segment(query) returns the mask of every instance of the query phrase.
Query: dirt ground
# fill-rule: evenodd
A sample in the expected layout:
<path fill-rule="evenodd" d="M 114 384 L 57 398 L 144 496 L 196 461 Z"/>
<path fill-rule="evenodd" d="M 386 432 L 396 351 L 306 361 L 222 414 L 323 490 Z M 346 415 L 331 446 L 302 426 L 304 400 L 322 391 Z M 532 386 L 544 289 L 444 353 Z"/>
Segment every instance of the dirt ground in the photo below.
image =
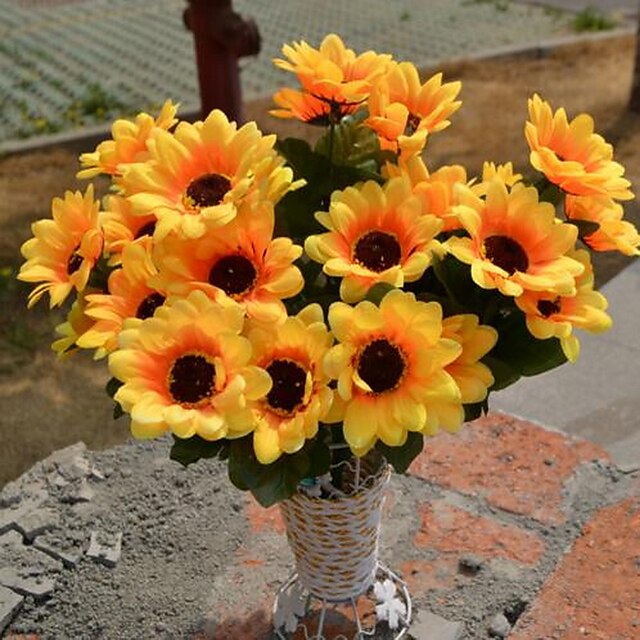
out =
<path fill-rule="evenodd" d="M 104 449 L 128 438 L 127 419 L 111 420 L 112 406 L 103 389 L 108 377 L 104 362 L 94 363 L 86 353 L 58 363 L 49 347 L 54 326 L 63 319 L 61 311 L 49 312 L 44 301 L 28 312 L 25 303 L 28 287 L 14 279 L 22 260 L 18 248 L 30 235 L 30 223 L 49 214 L 51 199 L 69 189 L 85 187 L 74 178 L 77 166 L 75 153 L 61 148 L 0 158 L 0 486 L 55 450 L 81 440 L 93 449 Z M 584 110 L 594 115 L 597 130 L 616 145 L 616 159 L 623 163 L 632 182 L 640 185 L 640 118 L 625 112 L 630 89 L 635 40 L 626 37 L 589 44 L 574 45 L 540 57 L 517 57 L 461 63 L 444 68 L 446 79 L 461 78 L 463 107 L 452 119 L 452 127 L 430 139 L 426 157 L 431 168 L 447 163 L 464 163 L 471 176 L 477 173 L 484 160 L 511 161 L 523 172 L 527 171 L 527 148 L 522 132 L 527 113 L 527 99 L 535 90 L 555 106 L 564 105 L 571 117 Z M 249 105 L 246 116 L 257 120 L 264 131 L 274 130 L 287 135 L 301 135 L 297 127 L 285 127 L 266 115 L 270 100 Z M 629 259 L 613 254 L 599 254 L 595 265 L 600 285 L 630 263 Z M 640 225 L 636 203 L 628 207 L 628 218 Z"/>

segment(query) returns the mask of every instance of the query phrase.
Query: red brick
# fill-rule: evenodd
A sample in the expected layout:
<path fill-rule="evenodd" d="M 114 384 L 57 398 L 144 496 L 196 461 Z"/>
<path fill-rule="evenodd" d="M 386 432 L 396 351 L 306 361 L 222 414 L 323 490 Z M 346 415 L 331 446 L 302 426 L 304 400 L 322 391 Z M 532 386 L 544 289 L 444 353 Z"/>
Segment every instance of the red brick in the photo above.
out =
<path fill-rule="evenodd" d="M 437 500 L 422 506 L 420 515 L 422 520 L 420 528 L 415 537 L 415 545 L 422 547 L 428 547 L 437 551 L 460 554 L 471 553 L 488 559 L 495 558 L 503 558 L 528 565 L 536 564 L 544 552 L 545 544 L 538 535 L 515 526 L 502 523 L 489 518 L 475 515 L 463 509 L 451 505 L 442 500 Z"/>
<path fill-rule="evenodd" d="M 609 460 L 608 454 L 597 446 L 504 414 L 492 413 L 465 426 L 458 435 L 441 434 L 428 441 L 423 451 L 410 467 L 409 472 L 441 486 L 469 495 L 482 497 L 491 505 L 515 514 L 527 516 L 546 524 L 562 524 L 568 519 L 564 512 L 562 491 L 566 481 L 582 463 L 596 459 Z"/>
<path fill-rule="evenodd" d="M 254 611 L 229 617 L 222 620 L 216 625 L 213 635 L 205 635 L 197 636 L 192 640 L 228 640 L 231 638 L 236 638 L 244 640 L 270 640 L 272 637 L 272 626 L 271 613 L 270 609 L 265 606 Z"/>
<path fill-rule="evenodd" d="M 256 533 L 271 532 L 281 534 L 285 533 L 285 526 L 278 506 L 276 505 L 266 509 L 259 504 L 254 498 L 250 496 L 247 501 L 246 514 L 253 532 Z"/>
<path fill-rule="evenodd" d="M 509 636 L 510 640 L 568 640 L 590 638 L 613 640 L 637 640 L 640 636 L 640 507 L 640 499 L 635 498 L 601 509 L 584 528 L 582 534 L 545 584 L 529 611 L 519 621 L 513 634 Z"/>

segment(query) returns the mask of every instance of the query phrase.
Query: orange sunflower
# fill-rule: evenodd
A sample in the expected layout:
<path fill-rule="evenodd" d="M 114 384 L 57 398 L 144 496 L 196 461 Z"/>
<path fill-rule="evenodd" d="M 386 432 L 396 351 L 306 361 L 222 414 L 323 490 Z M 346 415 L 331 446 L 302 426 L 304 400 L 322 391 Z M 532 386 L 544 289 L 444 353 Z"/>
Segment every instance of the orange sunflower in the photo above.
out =
<path fill-rule="evenodd" d="M 243 328 L 244 312 L 236 305 L 223 307 L 213 302 L 203 292 L 195 291 L 186 298 L 158 309 L 155 315 L 120 333 L 118 349 L 109 355 L 109 367 L 112 374 L 123 383 L 113 397 L 131 417 L 131 429 L 134 436 L 140 438 L 156 437 L 169 430 L 179 438 L 189 438 L 196 434 L 205 439 L 237 438 L 250 433 L 254 427 L 252 404 L 267 395 L 271 387 L 271 381 L 267 372 L 250 364 L 251 346 L 248 340 L 240 335 Z"/>
<path fill-rule="evenodd" d="M 117 119 L 112 126 L 112 139 L 101 142 L 93 153 L 83 153 L 80 157 L 80 163 L 84 168 L 76 174 L 78 178 L 92 178 L 100 174 L 107 174 L 113 176 L 121 175 L 121 165 L 137 162 L 145 159 L 148 153 L 146 144 L 155 128 L 167 130 L 176 124 L 177 120 L 175 116 L 179 107 L 166 100 L 157 118 L 143 112 L 139 113 L 133 122 L 125 119 Z"/>
<path fill-rule="evenodd" d="M 413 192 L 423 201 L 423 211 L 441 219 L 443 223 L 442 232 L 460 228 L 460 224 L 452 210 L 453 206 L 458 203 L 456 193 L 456 184 L 467 184 L 467 176 L 466 169 L 460 165 L 445 165 L 430 174 L 420 155 L 416 155 L 401 159 L 398 165 L 387 163 L 383 169 L 383 174 L 388 177 L 406 175 L 412 184 Z"/>
<path fill-rule="evenodd" d="M 86 296 L 85 314 L 93 319 L 94 325 L 76 340 L 79 347 L 87 349 L 96 349 L 95 358 L 101 358 L 117 348 L 118 336 L 126 320 L 130 326 L 154 315 L 155 310 L 166 301 L 166 291 L 153 289 L 147 282 L 158 272 L 151 258 L 151 238 L 147 237 L 127 246 L 122 253 L 122 265 L 110 274 L 108 282 L 108 294 L 95 293 Z"/>
<path fill-rule="evenodd" d="M 381 80 L 374 85 L 368 100 L 369 117 L 364 123 L 375 131 L 379 138 L 381 148 L 400 151 L 402 155 L 418 155 L 424 148 L 428 134 L 445 128 L 450 125 L 449 116 L 461 107 L 461 102 L 455 100 L 461 88 L 461 82 L 442 83 L 442 73 L 436 74 L 424 83 L 421 82 L 417 68 L 410 62 L 392 63 Z"/>
<path fill-rule="evenodd" d="M 459 187 L 461 204 L 453 208 L 470 237 L 452 237 L 446 241 L 445 248 L 460 261 L 470 265 L 473 280 L 484 289 L 497 289 L 506 296 L 520 296 L 524 290 L 551 291 L 561 295 L 575 295 L 575 279 L 584 269 L 583 264 L 565 254 L 574 247 L 578 232 L 574 225 L 560 222 L 555 216 L 555 208 L 549 203 L 538 201 L 537 189 L 518 183 L 509 191 L 501 179 L 495 179 L 488 185 L 486 199 L 481 198 L 468 187 Z"/>
<path fill-rule="evenodd" d="M 146 216 L 134 215 L 132 211 L 132 205 L 125 197 L 118 195 L 109 195 L 104 200 L 104 209 L 101 213 L 100 222 L 104 235 L 105 251 L 109 256 L 109 263 L 114 266 L 120 263 L 123 249 L 136 240 L 145 237 L 152 237 L 155 229 L 156 217 L 152 214 Z"/>
<path fill-rule="evenodd" d="M 160 290 L 167 290 L 178 295 L 184 295 L 194 289 L 202 290 L 211 298 L 224 305 L 230 300 L 237 302 L 245 309 L 248 317 L 260 322 L 279 323 L 284 321 L 287 314 L 282 299 L 292 297 L 301 291 L 304 284 L 301 272 L 293 263 L 302 253 L 302 248 L 293 244 L 288 237 L 273 238 L 273 212 L 262 211 L 258 216 L 243 212 L 234 221 L 199 239 L 189 239 L 172 236 L 159 243 L 155 257 L 160 273 L 151 280 L 151 285 Z"/>
<path fill-rule="evenodd" d="M 598 224 L 598 229 L 584 238 L 584 242 L 592 249 L 596 251 L 617 251 L 628 256 L 635 256 L 640 255 L 640 235 L 636 227 L 630 222 L 622 219 L 624 214 L 623 207 L 609 198 L 567 196 L 565 202 L 565 212 L 569 220 L 582 220 Z"/>
<path fill-rule="evenodd" d="M 281 69 L 292 72 L 296 75 L 302 87 L 302 92 L 285 87 L 274 94 L 274 100 L 280 108 L 269 112 L 274 116 L 284 118 L 296 118 L 305 122 L 324 125 L 332 122 L 336 123 L 344 116 L 354 111 L 367 99 L 373 83 L 384 73 L 391 59 L 390 55 L 380 54 L 370 51 L 358 55 L 352 50 L 346 47 L 339 36 L 335 34 L 329 34 L 322 42 L 319 49 L 315 49 L 303 41 L 283 46 L 282 51 L 286 59 L 274 59 L 274 64 Z"/>
<path fill-rule="evenodd" d="M 397 287 L 420 278 L 431 262 L 432 252 L 438 243 L 434 240 L 443 223 L 434 216 L 424 215 L 421 201 L 413 194 L 408 180 L 399 176 L 390 180 L 383 186 L 371 181 L 332 194 L 329 212 L 316 212 L 316 218 L 330 232 L 307 237 L 304 249 L 311 259 L 324 265 L 323 270 L 327 275 L 342 277 L 340 296 L 345 302 L 355 302 L 364 298 L 369 288 L 380 281 Z"/>
<path fill-rule="evenodd" d="M 294 453 L 302 448 L 306 440 L 314 437 L 318 430 L 318 423 L 326 417 L 332 405 L 333 392 L 328 386 L 329 380 L 322 368 L 323 359 L 334 340 L 325 325 L 321 306 L 314 304 L 308 306 L 294 317 L 288 317 L 282 325 L 256 326 L 247 332 L 253 347 L 253 363 L 268 372 L 273 382 L 273 386 L 265 398 L 255 405 L 257 424 L 253 437 L 254 447 L 258 460 L 264 464 L 269 464 L 279 458 L 282 453 Z"/>
<path fill-rule="evenodd" d="M 189 123 L 181 121 L 173 134 L 160 129 L 154 130 L 149 147 L 150 157 L 146 162 L 127 165 L 121 183 L 135 215 L 156 217 L 155 237 L 161 239 L 174 230 L 189 238 L 201 237 L 208 229 L 226 224 L 235 217 L 241 205 L 260 205 L 265 201 L 275 204 L 292 186 L 293 174 L 273 148 L 276 139 L 274 135 L 264 136 L 253 121 L 239 128 L 219 110 L 213 110 L 204 122 Z"/>
<path fill-rule="evenodd" d="M 52 219 L 44 219 L 33 223 L 31 228 L 33 236 L 22 245 L 21 251 L 26 260 L 19 271 L 18 280 L 34 283 L 40 283 L 29 295 L 28 307 L 33 306 L 45 293 L 49 292 L 51 308 L 61 304 L 73 289 L 79 292 L 86 288 L 92 268 L 101 256 L 103 245 L 103 237 L 98 222 L 99 203 L 94 200 L 93 186 L 89 185 L 85 193 L 66 191 L 64 198 L 54 198 L 52 202 Z"/>
<path fill-rule="evenodd" d="M 453 378 L 445 369 L 460 356 L 462 349 L 458 341 L 443 336 L 442 309 L 436 302 L 418 302 L 412 293 L 394 290 L 384 297 L 379 307 L 368 301 L 363 301 L 354 307 L 340 302 L 332 304 L 329 310 L 329 324 L 339 343 L 330 349 L 325 359 L 325 370 L 331 378 L 337 379 L 337 391 L 344 406 L 343 428 L 346 441 L 356 455 L 364 455 L 379 439 L 389 446 L 401 446 L 406 441 L 408 430 L 430 434 L 436 432 L 439 426 L 439 416 L 434 406 L 460 402 L 460 391 Z"/>
<path fill-rule="evenodd" d="M 612 319 L 606 312 L 608 304 L 605 297 L 593 289 L 594 279 L 589 253 L 585 250 L 577 250 L 571 255 L 584 266 L 584 271 L 576 280 L 576 294 L 572 296 L 564 296 L 546 292 L 527 291 L 515 300 L 516 304 L 526 315 L 527 326 L 532 335 L 539 339 L 558 338 L 564 353 L 570 362 L 575 362 L 579 355 L 579 341 L 573 333 L 574 327 L 594 333 L 602 333 L 611 327 Z"/>
<path fill-rule="evenodd" d="M 535 94 L 529 101 L 529 111 L 530 121 L 525 124 L 525 134 L 531 151 L 530 161 L 534 168 L 543 173 L 549 181 L 557 185 L 564 191 L 570 194 L 582 196 L 605 196 L 619 200 L 631 200 L 634 196 L 630 189 L 630 182 L 623 177 L 624 167 L 613 160 L 613 147 L 594 131 L 594 120 L 587 114 L 580 114 L 569 123 L 565 110 L 561 108 L 554 113 L 548 103 Z"/>

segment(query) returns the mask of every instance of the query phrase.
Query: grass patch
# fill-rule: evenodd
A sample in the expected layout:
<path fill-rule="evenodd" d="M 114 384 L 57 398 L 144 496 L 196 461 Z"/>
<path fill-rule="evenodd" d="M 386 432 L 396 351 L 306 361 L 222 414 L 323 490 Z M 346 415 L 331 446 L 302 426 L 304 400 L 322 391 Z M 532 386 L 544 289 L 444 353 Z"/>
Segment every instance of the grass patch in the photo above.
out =
<path fill-rule="evenodd" d="M 571 26 L 573 30 L 579 33 L 586 32 L 595 32 L 609 30 L 615 28 L 617 22 L 596 8 L 589 6 L 578 13 L 571 22 Z"/>

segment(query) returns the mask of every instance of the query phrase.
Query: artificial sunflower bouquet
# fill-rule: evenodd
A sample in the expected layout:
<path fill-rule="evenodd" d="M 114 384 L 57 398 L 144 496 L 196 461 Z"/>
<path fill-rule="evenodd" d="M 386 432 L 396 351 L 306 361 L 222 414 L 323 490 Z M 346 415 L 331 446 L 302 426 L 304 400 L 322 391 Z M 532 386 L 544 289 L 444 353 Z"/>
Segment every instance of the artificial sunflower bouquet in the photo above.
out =
<path fill-rule="evenodd" d="M 176 121 L 177 106 L 167 101 L 156 118 L 146 113 L 113 123 L 112 137 L 81 157 L 80 178 L 110 177 L 109 193 L 98 201 L 93 186 L 52 201 L 52 219 L 34 222 L 19 279 L 36 284 L 29 297 L 29 306 L 48 293 L 51 308 L 72 302 L 53 347 L 61 356 L 83 348 L 108 361 L 117 414 L 130 414 L 132 434 L 140 439 L 173 434 L 172 457 L 184 463 L 214 457 L 227 461 L 231 481 L 266 505 L 288 498 L 300 483 L 326 475 L 337 456 L 363 457 L 377 451 L 401 472 L 422 449 L 424 438 L 442 430 L 455 431 L 487 409 L 488 393 L 577 358 L 580 345 L 573 329 L 601 332 L 611 325 L 605 298 L 595 290 L 589 250 L 639 255 L 640 237 L 618 202 L 634 198 L 622 166 L 613 161 L 611 145 L 595 132 L 592 118 L 584 113 L 571 120 L 534 94 L 524 129 L 537 182 L 528 185 L 510 164 L 485 163 L 481 176 L 470 178 L 462 165 L 428 167 L 428 141 L 459 108 L 460 82 L 444 82 L 440 73 L 423 82 L 415 66 L 372 51 L 357 54 L 331 34 L 315 49 L 303 41 L 285 46 L 276 66 L 297 76 L 299 88 L 282 88 L 274 95 L 276 117 L 296 119 L 324 129 L 313 147 L 306 140 L 263 135 L 253 121 L 239 127 L 217 110 L 198 123 Z"/>

